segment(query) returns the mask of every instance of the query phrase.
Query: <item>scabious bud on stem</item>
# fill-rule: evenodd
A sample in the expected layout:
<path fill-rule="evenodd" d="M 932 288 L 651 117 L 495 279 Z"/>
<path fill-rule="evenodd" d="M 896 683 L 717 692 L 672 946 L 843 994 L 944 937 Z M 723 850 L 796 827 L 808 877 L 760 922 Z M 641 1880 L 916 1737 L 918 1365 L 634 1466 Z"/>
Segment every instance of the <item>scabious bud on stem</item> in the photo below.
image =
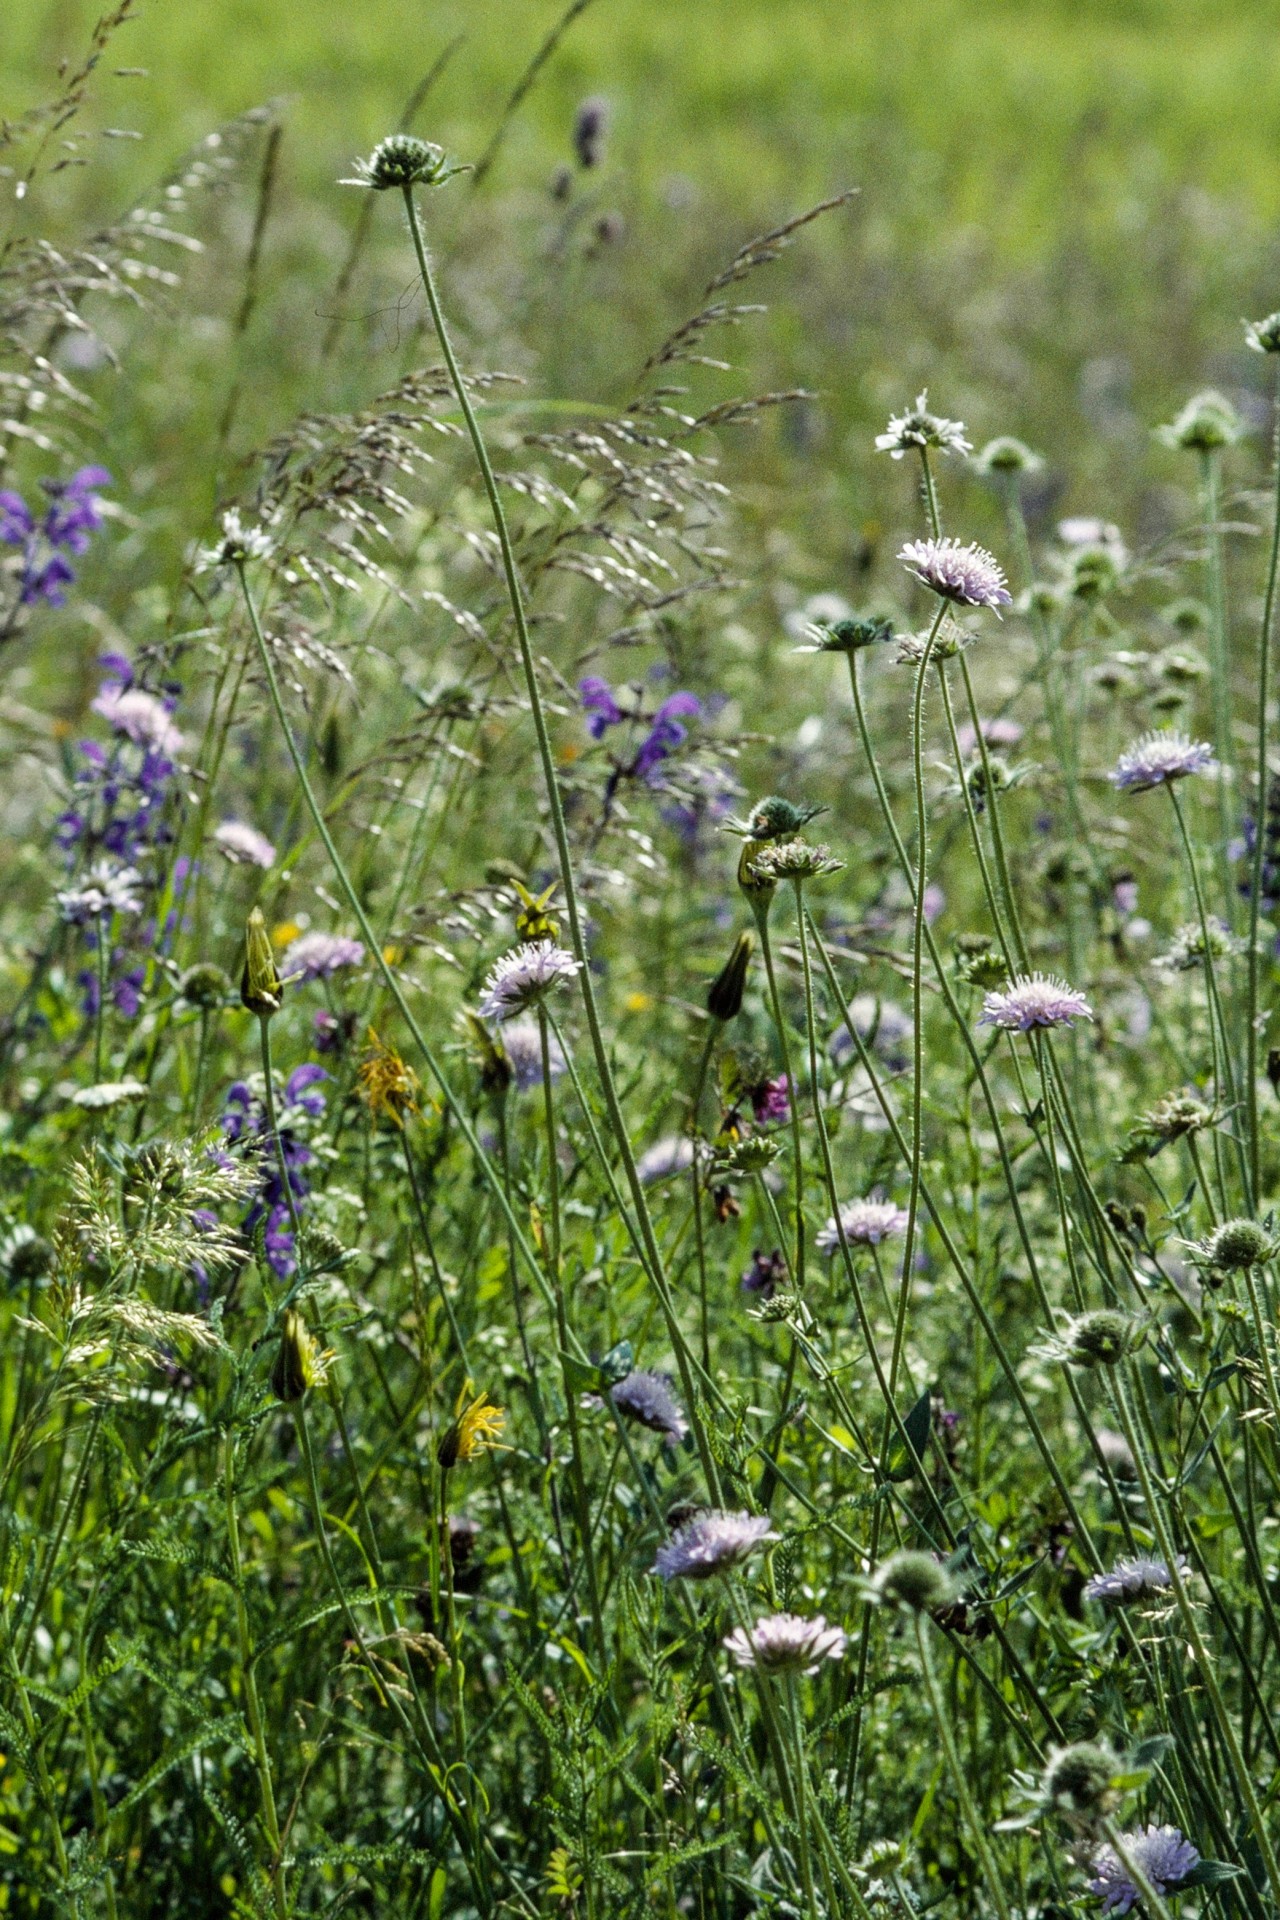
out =
<path fill-rule="evenodd" d="M 883 1604 L 892 1605 L 911 1612 L 930 1612 L 950 1604 L 956 1597 L 955 1583 L 945 1567 L 928 1553 L 908 1550 L 894 1554 L 880 1567 L 873 1581 L 873 1596 Z"/>
<path fill-rule="evenodd" d="M 1085 1819 L 1098 1819 L 1106 1816 L 1117 1805 L 1119 1796 L 1112 1784 L 1117 1768 L 1115 1757 L 1100 1745 L 1082 1741 L 1052 1753 L 1044 1774 L 1044 1792 L 1046 1800 L 1057 1810 Z"/>
<path fill-rule="evenodd" d="M 754 947 L 753 935 L 744 931 L 739 936 L 730 957 L 710 987 L 706 1002 L 708 1013 L 716 1020 L 726 1023 L 736 1018 L 741 1011 L 746 980 Z"/>
<path fill-rule="evenodd" d="M 241 984 L 241 999 L 244 1006 L 262 1018 L 269 1019 L 281 1008 L 282 984 L 261 910 L 256 907 L 250 913 L 246 926 L 246 955 Z"/>

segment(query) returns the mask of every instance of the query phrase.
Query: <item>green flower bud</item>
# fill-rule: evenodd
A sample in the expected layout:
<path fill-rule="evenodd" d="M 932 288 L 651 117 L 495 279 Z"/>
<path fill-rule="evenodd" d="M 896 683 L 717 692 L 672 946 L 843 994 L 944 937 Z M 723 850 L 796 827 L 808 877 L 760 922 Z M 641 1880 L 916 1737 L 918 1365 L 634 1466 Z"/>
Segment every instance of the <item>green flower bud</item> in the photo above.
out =
<path fill-rule="evenodd" d="M 324 1368 L 314 1339 L 302 1316 L 293 1308 L 285 1313 L 280 1345 L 271 1376 L 272 1391 L 282 1403 L 291 1404 L 300 1401 L 309 1388 L 323 1378 Z"/>
<path fill-rule="evenodd" d="M 1203 1249 L 1207 1265 L 1221 1272 L 1247 1271 L 1265 1264 L 1276 1255 L 1277 1242 L 1260 1224 L 1245 1218 L 1226 1221 L 1211 1234 Z"/>
<path fill-rule="evenodd" d="M 955 1599 L 956 1589 L 951 1575 L 933 1556 L 925 1552 L 907 1550 L 892 1555 L 878 1570 L 872 1583 L 874 1595 L 881 1603 L 917 1613 L 930 1612 L 950 1604 Z"/>
<path fill-rule="evenodd" d="M 1145 1331 L 1142 1323 L 1122 1312 L 1110 1309 L 1100 1309 L 1085 1314 L 1072 1322 L 1066 1337 L 1066 1357 L 1070 1364 L 1088 1370 L 1115 1365 L 1138 1345 Z"/>
<path fill-rule="evenodd" d="M 201 963 L 188 968 L 182 975 L 179 984 L 179 994 L 187 1003 L 204 1011 L 211 1010 L 225 1004 L 230 998 L 232 990 L 230 979 L 222 968 L 213 963 Z"/>
<path fill-rule="evenodd" d="M 256 907 L 250 913 L 246 926 L 246 955 L 240 990 L 241 1000 L 245 1007 L 261 1017 L 270 1018 L 281 1008 L 282 984 L 276 965 L 270 940 L 261 910 Z"/>
<path fill-rule="evenodd" d="M 709 989 L 706 1002 L 708 1013 L 719 1022 L 726 1023 L 736 1018 L 741 1011 L 746 980 L 754 947 L 754 939 L 751 933 L 744 931 L 739 935 L 729 958 Z"/>
<path fill-rule="evenodd" d="M 1105 1817 L 1118 1803 L 1119 1796 L 1112 1784 L 1118 1768 L 1114 1756 L 1098 1744 L 1085 1742 L 1072 1745 L 1052 1753 L 1046 1768 L 1043 1781 L 1045 1798 L 1055 1809 L 1078 1817 L 1091 1819 Z"/>
<path fill-rule="evenodd" d="M 418 184 L 439 185 L 454 169 L 447 168 L 442 148 L 410 134 L 396 133 L 380 141 L 368 159 L 355 162 L 357 176 L 340 184 L 363 186 L 378 191 L 407 188 Z"/>

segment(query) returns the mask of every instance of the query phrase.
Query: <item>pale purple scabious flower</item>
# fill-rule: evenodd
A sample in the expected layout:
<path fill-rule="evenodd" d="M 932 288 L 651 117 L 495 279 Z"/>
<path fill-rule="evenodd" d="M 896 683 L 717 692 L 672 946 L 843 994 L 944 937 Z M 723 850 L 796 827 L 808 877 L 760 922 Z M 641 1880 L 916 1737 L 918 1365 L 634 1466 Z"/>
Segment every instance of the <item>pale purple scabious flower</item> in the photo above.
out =
<path fill-rule="evenodd" d="M 901 459 L 909 451 L 934 448 L 944 453 L 969 454 L 973 449 L 964 435 L 964 424 L 935 416 L 928 411 L 927 389 L 918 396 L 914 408 L 890 418 L 887 431 L 875 437 L 875 450 L 888 452 L 893 459 Z"/>
<path fill-rule="evenodd" d="M 1175 1890 L 1200 1862 L 1199 1850 L 1174 1826 L 1149 1824 L 1145 1830 L 1121 1836 L 1123 1848 L 1160 1896 Z M 1103 1914 L 1126 1915 L 1142 1896 L 1111 1844 L 1103 1844 L 1092 1859 L 1093 1876 L 1088 1883 L 1089 1891 L 1100 1899 Z"/>
<path fill-rule="evenodd" d="M 706 1579 L 741 1565 L 766 1541 L 778 1538 L 767 1516 L 757 1516 L 744 1512 L 708 1510 L 697 1515 L 672 1536 L 657 1552 L 652 1570 L 665 1579 L 684 1578 L 697 1580 Z"/>
<path fill-rule="evenodd" d="M 506 1024 L 502 1033 L 501 1044 L 511 1069 L 517 1091 L 526 1091 L 543 1083 L 541 1037 L 537 1021 L 530 1019 L 515 1019 Z M 548 1033 L 548 1055 L 551 1077 L 554 1082 L 565 1073 L 567 1065 L 563 1051 L 554 1033 Z"/>
<path fill-rule="evenodd" d="M 1024 729 L 1016 720 L 1001 715 L 981 721 L 981 737 L 989 749 L 1015 748 L 1022 741 Z M 967 756 L 977 751 L 979 742 L 978 732 L 972 723 L 967 721 L 957 729 L 957 740 L 962 754 Z"/>
<path fill-rule="evenodd" d="M 339 970 L 360 965 L 365 958 L 365 949 L 360 941 L 343 936 L 313 931 L 302 934 L 290 943 L 282 958 L 282 968 L 287 977 L 311 980 L 330 977 Z"/>
<path fill-rule="evenodd" d="M 856 1032 L 866 1045 L 892 1064 L 905 1060 L 904 1047 L 914 1028 L 911 1014 L 897 1003 L 868 992 L 855 996 L 848 1008 Z M 832 1060 L 840 1067 L 855 1053 L 854 1039 L 847 1026 L 843 1025 L 830 1037 L 829 1050 Z"/>
<path fill-rule="evenodd" d="M 723 1644 L 738 1665 L 772 1673 L 801 1673 L 811 1676 L 817 1673 L 823 1659 L 838 1660 L 844 1657 L 848 1638 L 840 1627 L 829 1627 L 823 1614 L 810 1619 L 784 1612 L 758 1618 L 751 1629 L 740 1627 L 726 1637 Z"/>
<path fill-rule="evenodd" d="M 480 1016 L 503 1023 L 535 1006 L 562 981 L 570 979 L 582 969 L 571 953 L 548 940 L 520 945 L 502 957 L 490 972 L 479 1007 Z"/>
<path fill-rule="evenodd" d="M 214 830 L 213 838 L 216 845 L 233 864 L 245 863 L 269 870 L 276 858 L 276 848 L 263 834 L 248 824 L 228 818 Z"/>
<path fill-rule="evenodd" d="M 142 877 L 134 867 L 122 867 L 102 859 L 94 864 L 80 886 L 59 890 L 56 898 L 62 917 L 73 924 L 80 924 L 116 913 L 134 915 L 141 911 L 142 903 L 141 891 Z"/>
<path fill-rule="evenodd" d="M 840 1226 L 848 1243 L 857 1245 L 874 1246 L 904 1233 L 908 1222 L 908 1213 L 891 1202 L 868 1198 L 856 1200 L 845 1205 L 840 1211 Z M 835 1218 L 830 1218 L 824 1228 L 817 1233 L 815 1244 L 822 1253 L 832 1253 L 840 1246 L 840 1236 Z"/>
<path fill-rule="evenodd" d="M 637 1162 L 636 1172 L 641 1184 L 647 1185 L 687 1170 L 692 1166 L 694 1155 L 693 1141 L 686 1136 L 665 1136 L 647 1150 Z"/>
<path fill-rule="evenodd" d="M 1093 1576 L 1083 1587 L 1083 1598 L 1100 1600 L 1120 1605 L 1125 1605 L 1168 1591 L 1173 1583 L 1169 1567 L 1163 1559 L 1137 1557 L 1117 1562 L 1110 1571 Z M 1185 1556 L 1177 1555 L 1176 1566 L 1179 1574 L 1184 1574 L 1188 1565 Z"/>
<path fill-rule="evenodd" d="M 153 748 L 164 755 L 174 755 L 182 749 L 183 736 L 173 721 L 169 710 L 161 700 L 139 688 L 121 685 L 108 680 L 91 703 L 91 709 L 105 718 L 114 730 L 125 735 L 136 744 Z"/>
<path fill-rule="evenodd" d="M 619 1412 L 652 1431 L 661 1433 L 670 1444 L 678 1444 L 688 1433 L 688 1425 L 668 1377 L 656 1371 L 633 1370 L 611 1387 L 610 1396 Z"/>
<path fill-rule="evenodd" d="M 1093 1015 L 1086 996 L 1060 979 L 1037 973 L 1014 977 L 1004 989 L 989 992 L 984 999 L 980 1022 L 1009 1031 L 1026 1031 L 1069 1026 L 1077 1019 L 1091 1020 Z"/>
<path fill-rule="evenodd" d="M 990 552 L 975 543 L 968 545 L 949 537 L 909 542 L 901 549 L 898 557 L 916 578 L 942 598 L 967 606 L 997 608 L 1012 602 L 1003 570 Z"/>
<path fill-rule="evenodd" d="M 1156 730 L 1143 736 L 1124 751 L 1110 777 L 1116 789 L 1142 792 L 1197 774 L 1213 771 L 1216 764 L 1211 746 L 1203 742 L 1194 742 L 1178 730 Z"/>

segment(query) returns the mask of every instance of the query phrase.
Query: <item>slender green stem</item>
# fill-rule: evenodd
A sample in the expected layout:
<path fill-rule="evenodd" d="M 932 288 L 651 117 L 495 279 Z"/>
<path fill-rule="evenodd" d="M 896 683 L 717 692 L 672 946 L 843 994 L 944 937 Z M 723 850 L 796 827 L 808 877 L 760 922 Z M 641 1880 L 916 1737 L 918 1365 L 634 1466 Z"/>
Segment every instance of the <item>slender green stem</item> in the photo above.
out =
<path fill-rule="evenodd" d="M 798 1293 L 804 1290 L 806 1242 L 804 1210 L 803 1150 L 798 1091 L 791 1061 L 790 1048 L 777 980 L 769 931 L 769 902 L 765 900 L 756 911 L 775 1027 L 777 1032 L 782 1065 L 787 1079 L 789 1116 L 794 1162 L 792 1180 L 794 1215 L 794 1240 L 793 1283 Z"/>
<path fill-rule="evenodd" d="M 933 1665 L 929 1636 L 931 1629 L 918 1613 L 914 1619 L 915 1634 L 923 1678 L 938 1732 L 946 1767 L 991 1897 L 1001 1920 L 1012 1920 L 1001 1874 L 972 1795 L 967 1774 L 956 1745 L 949 1710 L 942 1697 Z"/>
<path fill-rule="evenodd" d="M 244 1594 L 244 1581 L 235 1493 L 235 1431 L 228 1427 L 224 1447 L 224 1503 L 234 1591 L 239 1662 L 264 1824 L 271 1849 L 271 1880 L 277 1920 L 286 1920 L 289 1910 L 280 1826 L 253 1662 L 253 1649 Z"/>
<path fill-rule="evenodd" d="M 1254 846 L 1251 859 L 1247 962 L 1246 1046 L 1246 1099 L 1252 1193 L 1260 1194 L 1260 1132 L 1258 1102 L 1259 1010 L 1259 926 L 1266 832 L 1266 811 L 1270 781 L 1269 758 L 1269 700 L 1272 634 L 1280 563 L 1280 392 L 1274 401 L 1272 531 L 1258 649 L 1258 686 Z"/>

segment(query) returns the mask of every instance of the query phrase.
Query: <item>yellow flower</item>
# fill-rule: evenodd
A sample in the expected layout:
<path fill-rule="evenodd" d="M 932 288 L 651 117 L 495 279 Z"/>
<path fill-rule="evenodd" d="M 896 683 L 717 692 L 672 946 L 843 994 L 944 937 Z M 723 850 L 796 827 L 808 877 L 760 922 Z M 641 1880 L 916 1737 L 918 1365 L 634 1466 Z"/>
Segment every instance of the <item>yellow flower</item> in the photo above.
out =
<path fill-rule="evenodd" d="M 321 1351 L 301 1315 L 295 1309 L 287 1309 L 284 1318 L 280 1346 L 271 1377 L 272 1389 L 278 1399 L 287 1404 L 299 1401 L 311 1386 L 324 1383 L 334 1356 L 327 1350 Z"/>
<path fill-rule="evenodd" d="M 627 1011 L 637 1013 L 646 1012 L 652 1009 L 654 1002 L 653 996 L 647 992 L 635 991 L 627 995 L 625 1004 Z"/>
<path fill-rule="evenodd" d="M 303 930 L 298 922 L 291 920 L 285 920 L 274 925 L 271 930 L 271 941 L 276 948 L 285 948 L 291 944 Z"/>
<path fill-rule="evenodd" d="M 464 1404 L 471 1383 L 467 1382 L 455 1407 L 455 1419 L 439 1441 L 436 1458 L 446 1472 L 458 1464 L 467 1464 L 479 1454 L 500 1445 L 498 1437 L 504 1429 L 506 1415 L 503 1409 L 489 1402 L 487 1394 L 483 1392 L 468 1404 Z"/>
<path fill-rule="evenodd" d="M 402 1128 L 405 1114 L 419 1112 L 417 1097 L 420 1090 L 419 1080 L 394 1049 L 382 1042 L 370 1026 L 368 1048 L 358 1069 L 361 1094 L 374 1117 L 384 1114 L 398 1127 Z"/>

